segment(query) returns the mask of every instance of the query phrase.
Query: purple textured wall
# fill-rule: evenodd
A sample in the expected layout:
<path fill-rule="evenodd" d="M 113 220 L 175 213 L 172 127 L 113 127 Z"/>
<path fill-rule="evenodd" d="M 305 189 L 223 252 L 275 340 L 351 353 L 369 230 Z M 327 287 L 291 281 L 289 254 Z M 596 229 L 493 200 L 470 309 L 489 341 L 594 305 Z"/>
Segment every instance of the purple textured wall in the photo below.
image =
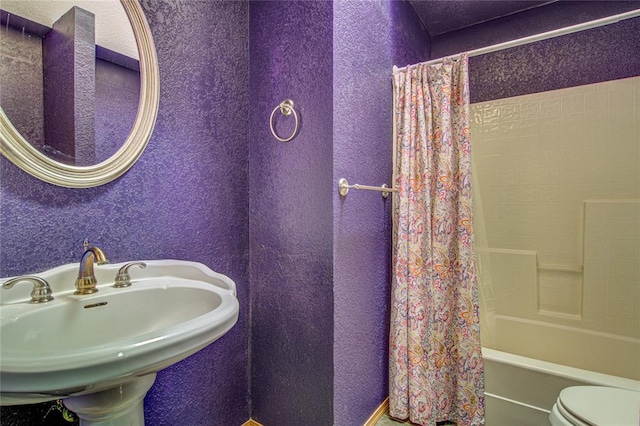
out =
<path fill-rule="evenodd" d="M 471 102 L 479 102 L 588 84 L 640 75 L 640 18 L 632 18 L 612 24 L 483 55 L 471 57 L 469 66 Z M 527 11 L 435 37 L 432 41 L 432 57 L 440 57 L 541 33 L 637 9 L 640 5 L 637 1 L 593 2 L 570 2 L 562 1 Z"/>
<path fill-rule="evenodd" d="M 497 19 L 493 19 L 486 22 L 436 36 L 432 38 L 432 57 L 437 58 L 483 47 L 578 24 L 637 9 L 640 5 L 639 1 L 556 1 L 556 2 Z M 486 10 L 488 16 L 500 16 L 501 4 L 510 2 L 479 2 Z M 456 7 L 457 2 L 442 2 L 438 4 L 443 17 L 446 9 L 452 14 L 457 12 Z"/>
<path fill-rule="evenodd" d="M 425 25 L 428 32 L 432 38 L 436 36 L 508 15 L 549 3 L 550 0 L 518 0 L 514 1 L 496 0 L 476 0 L 454 1 L 428 0 L 409 0 Z"/>
<path fill-rule="evenodd" d="M 249 389 L 252 394 L 253 417 L 268 426 L 295 424 L 348 426 L 362 424 L 387 394 L 387 358 L 391 204 L 375 192 L 352 191 L 342 200 L 335 189 L 339 178 L 372 186 L 391 182 L 391 67 L 428 60 L 430 43 L 412 9 L 404 2 L 335 1 L 203 2 L 143 1 L 158 51 L 161 77 L 161 106 L 154 135 L 138 163 L 119 180 L 98 188 L 79 190 L 59 188 L 37 181 L 0 158 L 0 249 L 0 277 L 35 272 L 60 264 L 78 261 L 84 236 L 103 248 L 114 262 L 132 259 L 172 258 L 198 260 L 236 280 L 241 306 L 240 320 L 230 333 L 206 349 L 160 373 L 145 403 L 148 425 L 239 425 L 249 417 Z M 294 100 L 301 122 L 298 136 L 289 143 L 278 142 L 270 135 L 268 119 L 272 109 L 287 97 Z M 42 408 L 2 408 L 2 425 L 39 425 Z M 276 113 L 277 129 L 284 136 L 291 122 Z M 249 319 L 249 281 L 251 285 L 251 363 L 248 358 Z M 608 42 L 623 46 L 629 41 L 606 35 Z M 503 84 L 486 77 L 485 87 Z M 556 46 L 564 54 L 569 47 Z M 249 367 L 253 383 L 248 387 Z"/>
<path fill-rule="evenodd" d="M 159 119 L 154 133 L 163 140 L 158 142 L 157 159 L 152 151 L 148 157 L 156 168 L 149 177 L 161 188 L 149 220 L 154 223 L 150 232 L 161 256 L 197 260 L 230 277 L 236 282 L 240 304 L 240 318 L 232 330 L 209 347 L 169 369 L 161 371 L 145 402 L 145 416 L 149 425 L 234 425 L 243 423 L 249 417 L 248 358 L 249 320 L 248 239 L 248 163 L 247 159 L 248 73 L 248 7 L 246 2 L 226 1 L 186 1 L 164 0 L 142 2 L 153 33 L 160 62 L 161 97 Z"/>
<path fill-rule="evenodd" d="M 50 154 L 52 150 L 44 148 L 44 140 L 42 36 L 35 34 L 22 35 L 20 31 L 7 26 L 2 32 L 0 54 L 0 104 L 13 124 L 34 147 Z M 138 61 L 97 46 L 95 65 L 95 163 L 103 161 L 115 153 L 130 132 L 136 115 L 139 100 L 140 80 L 137 62 Z M 30 21 L 24 20 L 25 25 L 35 25 Z M 45 27 L 45 34 L 50 30 Z M 94 112 L 89 109 L 93 117 Z"/>
<path fill-rule="evenodd" d="M 42 40 L 43 62 L 44 124 L 46 145 L 50 148 L 51 155 L 59 161 L 80 166 L 85 166 L 95 164 L 95 50 L 95 15 L 78 7 L 73 7 L 53 24 L 53 28 Z"/>
<path fill-rule="evenodd" d="M 96 100 L 95 105 L 96 111 L 95 118 L 96 162 L 102 162 L 114 154 L 131 131 L 137 111 L 140 91 L 140 76 L 138 72 L 102 59 L 96 59 L 96 85 L 95 92 Z"/>
<path fill-rule="evenodd" d="M 250 169 L 250 269 L 252 320 L 251 327 L 252 417 L 265 425 L 333 425 L 332 398 L 333 363 L 332 358 L 333 332 L 332 218 L 332 3 L 328 1 L 251 1 L 250 6 L 250 117 L 249 161 Z M 270 134 L 269 117 L 273 109 L 287 97 L 293 100 L 301 123 L 297 136 L 288 143 L 279 142 Z M 277 111 L 274 121 L 281 137 L 291 134 L 292 117 L 285 118 Z"/>
<path fill-rule="evenodd" d="M 484 55 L 470 58 L 470 84 L 471 102 L 481 102 L 489 100 L 516 96 L 636 76 L 640 74 L 640 18 L 633 18 L 613 24 Z"/>
<path fill-rule="evenodd" d="M 429 39 L 409 3 L 392 1 L 336 1 L 334 5 L 334 98 L 333 102 L 334 150 L 333 209 L 334 231 L 334 405 L 335 425 L 342 426 L 362 425 L 388 394 L 388 351 L 391 236 L 390 196 L 385 202 L 380 193 L 367 191 L 350 191 L 346 198 L 340 198 L 336 185 L 340 178 L 347 178 L 349 182 L 371 185 L 391 184 L 392 162 L 392 103 L 391 76 L 392 66 L 429 60 Z"/>
<path fill-rule="evenodd" d="M 2 32 L 0 38 L 0 94 L 0 105 L 13 124 L 31 143 L 35 148 L 42 149 L 44 145 L 44 134 L 43 91 L 42 46 L 41 37 L 35 34 L 26 33 L 26 36 L 20 31 L 7 25 L 5 18 L 2 22 Z"/>
<path fill-rule="evenodd" d="M 247 263 L 248 257 L 248 168 L 247 145 L 248 86 L 247 61 L 248 6 L 246 2 L 223 2 L 162 0 L 142 3 L 156 43 L 160 67 L 161 89 L 160 109 L 154 134 L 139 161 L 122 178 L 103 186 L 90 189 L 68 189 L 55 187 L 30 177 L 2 157 L 0 161 L 0 226 L 1 232 L 0 277 L 37 272 L 61 264 L 79 261 L 84 237 L 104 249 L 112 262 L 139 259 L 173 258 L 198 261 L 232 278 L 237 284 L 240 303 L 240 320 L 227 335 L 202 351 L 160 373 L 145 402 L 145 412 L 148 425 L 240 425 L 249 418 L 248 370 L 249 295 Z M 2 426 L 43 424 L 41 408 L 2 407 Z"/>

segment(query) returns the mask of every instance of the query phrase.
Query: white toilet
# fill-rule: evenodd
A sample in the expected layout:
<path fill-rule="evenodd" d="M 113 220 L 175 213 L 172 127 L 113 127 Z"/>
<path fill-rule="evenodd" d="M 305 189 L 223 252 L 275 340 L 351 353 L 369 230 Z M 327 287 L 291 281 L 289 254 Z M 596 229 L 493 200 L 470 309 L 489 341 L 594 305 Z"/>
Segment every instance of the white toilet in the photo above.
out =
<path fill-rule="evenodd" d="M 640 426 L 640 392 L 609 387 L 589 386 L 576 386 L 563 389 L 553 407 L 549 418 L 552 426 Z"/>

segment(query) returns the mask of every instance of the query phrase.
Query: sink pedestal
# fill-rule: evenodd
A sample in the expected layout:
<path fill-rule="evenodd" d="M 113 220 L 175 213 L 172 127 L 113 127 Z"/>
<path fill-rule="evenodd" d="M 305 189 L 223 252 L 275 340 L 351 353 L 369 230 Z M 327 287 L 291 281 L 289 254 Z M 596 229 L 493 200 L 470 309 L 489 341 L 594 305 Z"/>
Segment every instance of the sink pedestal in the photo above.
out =
<path fill-rule="evenodd" d="M 138 378 L 114 388 L 85 395 L 65 398 L 64 403 L 67 408 L 75 413 L 80 419 L 80 426 L 144 426 L 144 418 L 143 401 L 146 394 L 155 381 L 156 374 L 152 373 Z"/>

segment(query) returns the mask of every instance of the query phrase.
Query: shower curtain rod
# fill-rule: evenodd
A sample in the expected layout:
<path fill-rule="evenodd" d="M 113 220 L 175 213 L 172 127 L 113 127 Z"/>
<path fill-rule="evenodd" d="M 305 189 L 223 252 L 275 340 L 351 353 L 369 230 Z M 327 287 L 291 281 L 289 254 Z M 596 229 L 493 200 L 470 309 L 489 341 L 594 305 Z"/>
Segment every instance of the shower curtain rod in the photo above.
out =
<path fill-rule="evenodd" d="M 595 20 L 558 29 L 501 43 L 473 50 L 467 52 L 468 57 L 477 56 L 535 42 L 559 36 L 581 31 L 611 24 L 624 20 L 640 16 L 640 9 L 631 11 Z M 444 58 L 440 58 L 423 62 L 422 65 L 429 65 L 441 63 Z M 406 70 L 407 66 L 400 68 L 394 65 L 393 72 Z M 447 57 L 456 58 L 462 54 L 455 54 Z"/>

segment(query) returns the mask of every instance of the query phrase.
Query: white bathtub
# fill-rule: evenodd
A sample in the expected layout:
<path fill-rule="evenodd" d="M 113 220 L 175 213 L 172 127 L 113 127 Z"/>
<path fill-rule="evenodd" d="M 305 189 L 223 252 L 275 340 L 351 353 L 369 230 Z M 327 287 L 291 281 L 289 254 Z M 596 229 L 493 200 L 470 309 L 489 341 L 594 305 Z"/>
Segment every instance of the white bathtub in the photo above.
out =
<path fill-rule="evenodd" d="M 594 385 L 615 387 L 640 391 L 640 381 L 633 380 L 551 363 L 491 349 L 483 348 L 485 377 L 486 426 L 534 426 L 549 425 L 549 413 L 560 391 L 565 387 L 577 385 Z"/>
<path fill-rule="evenodd" d="M 635 380 L 640 380 L 640 339 L 600 332 L 587 330 L 572 326 L 565 325 L 501 315 L 496 315 L 494 320 L 495 332 L 493 343 L 485 345 L 497 350 L 557 364 L 567 365 L 585 370 L 592 371 L 614 376 L 624 377 Z"/>

